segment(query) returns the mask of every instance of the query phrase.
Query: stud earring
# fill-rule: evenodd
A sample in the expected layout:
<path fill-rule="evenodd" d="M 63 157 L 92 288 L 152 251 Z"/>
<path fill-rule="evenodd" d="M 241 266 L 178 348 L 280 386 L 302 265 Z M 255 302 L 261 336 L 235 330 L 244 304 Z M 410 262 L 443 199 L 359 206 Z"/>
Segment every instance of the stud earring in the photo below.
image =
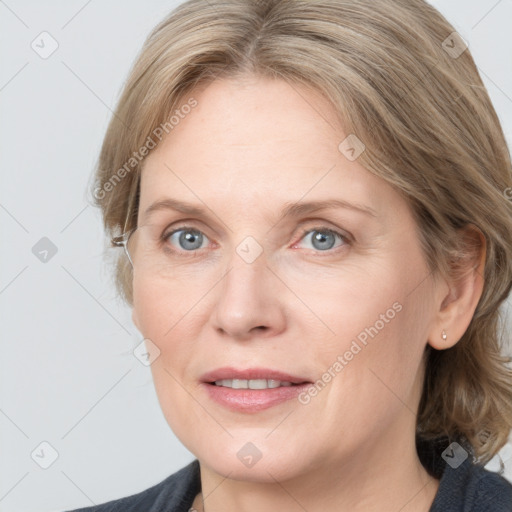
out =
<path fill-rule="evenodd" d="M 447 335 L 445 331 L 446 330 L 443 330 L 441 336 L 444 341 L 446 341 L 447 337 Z"/>

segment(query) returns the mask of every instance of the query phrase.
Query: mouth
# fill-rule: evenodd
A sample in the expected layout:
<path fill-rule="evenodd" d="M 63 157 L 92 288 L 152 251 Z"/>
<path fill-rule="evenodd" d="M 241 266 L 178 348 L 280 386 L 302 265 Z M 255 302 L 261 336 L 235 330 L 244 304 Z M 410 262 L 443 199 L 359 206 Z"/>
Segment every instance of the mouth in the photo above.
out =
<path fill-rule="evenodd" d="M 210 399 L 232 411 L 243 412 L 247 413 L 260 411 L 279 404 L 297 397 L 299 393 L 313 383 L 306 378 L 268 369 L 256 368 L 241 370 L 230 367 L 217 369 L 202 376 L 201 381 Z"/>
<path fill-rule="evenodd" d="M 289 381 L 283 381 L 272 379 L 222 379 L 208 384 L 235 389 L 250 389 L 254 390 L 271 389 L 282 387 L 286 387 L 297 386 L 301 384 L 305 384 L 307 382 L 299 383 L 293 383 Z"/>
<path fill-rule="evenodd" d="M 280 387 L 286 387 L 308 383 L 313 383 L 305 377 L 293 375 L 276 370 L 261 368 L 238 369 L 233 367 L 222 367 L 205 374 L 199 379 L 203 382 L 219 386 L 228 387 L 235 389 L 269 389 Z"/>

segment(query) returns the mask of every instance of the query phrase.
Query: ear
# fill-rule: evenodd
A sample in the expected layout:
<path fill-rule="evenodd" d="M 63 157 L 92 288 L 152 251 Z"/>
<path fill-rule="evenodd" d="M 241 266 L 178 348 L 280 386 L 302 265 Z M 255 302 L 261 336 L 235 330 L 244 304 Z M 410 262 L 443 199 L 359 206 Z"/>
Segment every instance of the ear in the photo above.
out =
<path fill-rule="evenodd" d="M 483 290 L 484 282 L 484 271 L 486 255 L 486 243 L 485 238 L 481 231 L 473 224 L 461 229 L 460 233 L 464 255 L 452 264 L 453 277 L 442 279 L 436 293 L 436 319 L 429 334 L 428 343 L 437 350 L 443 350 L 454 346 L 461 338 L 467 329 L 472 319 Z"/>

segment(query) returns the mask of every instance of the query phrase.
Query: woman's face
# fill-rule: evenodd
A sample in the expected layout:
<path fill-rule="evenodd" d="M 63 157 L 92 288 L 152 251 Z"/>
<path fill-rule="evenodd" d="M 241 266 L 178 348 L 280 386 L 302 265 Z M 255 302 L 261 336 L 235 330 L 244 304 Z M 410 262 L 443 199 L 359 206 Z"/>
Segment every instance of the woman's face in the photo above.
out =
<path fill-rule="evenodd" d="M 314 91 L 281 81 L 253 78 L 242 81 L 218 80 L 191 93 L 198 103 L 147 158 L 141 180 L 139 225 L 151 223 L 160 233 L 168 235 L 157 263 L 135 265 L 133 320 L 144 337 L 161 351 L 151 367 L 159 402 L 169 425 L 185 446 L 210 468 L 232 478 L 264 481 L 283 480 L 331 465 L 369 463 L 377 457 L 396 456 L 404 445 L 414 445 L 415 414 L 422 387 L 422 358 L 434 312 L 434 281 L 423 258 L 412 215 L 404 199 L 385 182 L 364 169 L 356 157 L 363 146 L 339 126 L 328 102 Z M 289 377 L 271 373 L 280 372 L 309 384 L 291 386 L 277 382 L 269 389 L 233 389 L 208 382 L 236 377 L 235 386 L 261 387 Z M 163 208 L 146 213 L 150 205 L 168 198 L 200 209 L 202 213 Z M 223 367 L 228 373 L 210 374 Z"/>

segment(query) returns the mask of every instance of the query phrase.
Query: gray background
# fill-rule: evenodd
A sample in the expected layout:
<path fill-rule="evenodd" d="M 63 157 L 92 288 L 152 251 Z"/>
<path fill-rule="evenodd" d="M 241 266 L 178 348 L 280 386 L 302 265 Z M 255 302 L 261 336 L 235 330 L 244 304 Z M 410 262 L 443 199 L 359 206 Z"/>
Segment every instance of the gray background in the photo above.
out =
<path fill-rule="evenodd" d="M 138 492 L 158 482 L 193 459 L 171 432 L 159 408 L 149 369 L 131 354 L 142 338 L 131 322 L 131 312 L 117 299 L 104 258 L 104 240 L 99 213 L 86 202 L 86 191 L 108 121 L 130 66 L 151 28 L 179 2 L 154 0 L 143 2 L 85 0 L 44 2 L 13 0 L 0 3 L 0 45 L 1 159 L 0 218 L 2 233 L 0 276 L 0 302 L 2 318 L 0 432 L 0 512 L 50 512 L 90 505 Z M 467 41 L 508 136 L 512 144 L 512 0 L 456 0 L 433 2 Z M 30 46 L 42 31 L 48 31 L 60 46 L 51 56 L 44 60 Z M 58 251 L 43 264 L 31 250 L 44 237 L 49 238 Z M 50 462 L 51 450 L 39 444 L 45 440 L 58 452 L 58 459 L 46 470 L 38 465 Z M 501 453 L 507 461 L 507 476 L 512 482 L 512 444 Z M 488 468 L 498 469 L 494 460 Z"/>

